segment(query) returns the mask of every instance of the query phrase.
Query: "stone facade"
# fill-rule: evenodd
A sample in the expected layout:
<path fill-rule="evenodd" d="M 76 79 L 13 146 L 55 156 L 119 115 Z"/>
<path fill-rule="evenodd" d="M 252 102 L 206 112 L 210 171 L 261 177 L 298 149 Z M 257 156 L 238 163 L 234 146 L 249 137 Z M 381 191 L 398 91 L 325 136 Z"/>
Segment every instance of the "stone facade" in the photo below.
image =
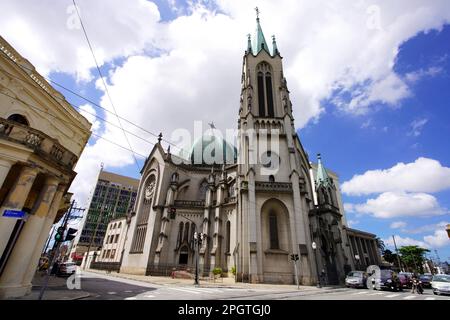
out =
<path fill-rule="evenodd" d="M 143 168 L 136 201 L 135 214 L 130 223 L 121 272 L 139 274 L 166 274 L 174 268 L 194 269 L 196 252 L 193 234 L 201 231 L 205 236 L 198 250 L 201 274 L 207 275 L 217 266 L 226 274 L 235 269 L 236 281 L 256 283 L 295 283 L 294 264 L 290 259 L 290 254 L 299 254 L 298 275 L 301 284 L 311 285 L 317 282 L 318 270 L 325 270 L 329 284 L 343 283 L 345 273 L 354 267 L 346 238 L 346 222 L 336 175 L 311 163 L 295 129 L 287 82 L 283 74 L 282 58 L 277 48 L 274 36 L 270 52 L 257 18 L 257 29 L 253 43 L 249 36 L 247 52 L 243 56 L 240 104 L 238 112 L 238 126 L 237 149 L 233 148 L 213 131 L 195 143 L 187 162 L 182 161 L 159 143 L 153 148 Z M 327 176 L 327 190 L 328 198 L 324 198 L 322 182 L 317 176 L 323 176 L 323 171 Z M 211 145 L 216 150 L 213 162 L 204 161 Z M 222 158 L 217 161 L 217 151 L 223 151 Z M 317 244 L 317 251 L 313 250 L 312 242 Z"/>
<path fill-rule="evenodd" d="M 91 124 L 82 116 L 34 69 L 33 65 L 13 49 L 1 36 L 0 39 L 0 221 L 0 298 L 22 296 L 31 291 L 31 282 L 51 227 L 64 214 L 64 197 L 76 174 L 73 169 L 81 153 L 89 138 Z M 5 210 L 15 210 L 27 212 L 24 218 L 17 219 L 4 216 Z"/>

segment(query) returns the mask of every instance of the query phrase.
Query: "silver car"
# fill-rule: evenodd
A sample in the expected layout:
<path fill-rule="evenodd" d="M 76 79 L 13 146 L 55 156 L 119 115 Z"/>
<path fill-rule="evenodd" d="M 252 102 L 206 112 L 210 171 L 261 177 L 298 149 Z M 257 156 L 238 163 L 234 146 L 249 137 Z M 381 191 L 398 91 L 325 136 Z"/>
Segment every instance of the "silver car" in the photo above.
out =
<path fill-rule="evenodd" d="M 353 287 L 358 288 L 356 287 L 362 288 L 366 287 L 367 275 L 365 272 L 361 271 L 352 271 L 350 272 L 349 272 L 345 280 L 345 285 L 348 287 Z"/>
<path fill-rule="evenodd" d="M 450 275 L 439 274 L 435 275 L 434 275 L 431 282 L 431 286 L 434 294 L 436 295 L 445 294 L 450 294 Z"/>

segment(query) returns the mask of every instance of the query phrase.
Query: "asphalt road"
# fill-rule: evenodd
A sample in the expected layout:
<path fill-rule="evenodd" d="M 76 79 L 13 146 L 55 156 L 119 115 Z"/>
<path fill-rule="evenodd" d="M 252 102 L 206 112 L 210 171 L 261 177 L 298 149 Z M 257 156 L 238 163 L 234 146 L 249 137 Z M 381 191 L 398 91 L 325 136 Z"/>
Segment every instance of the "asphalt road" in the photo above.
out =
<path fill-rule="evenodd" d="M 431 289 L 426 289 L 423 295 L 413 294 L 408 290 L 401 292 L 381 291 L 377 291 L 366 289 L 355 289 L 343 288 L 326 291 L 322 289 L 297 291 L 291 289 L 287 290 L 252 288 L 251 285 L 241 288 L 205 287 L 197 287 L 193 285 L 158 285 L 125 279 L 112 278 L 104 275 L 99 276 L 92 274 L 84 274 L 81 279 L 81 290 L 90 293 L 90 296 L 83 299 L 88 300 L 214 300 L 218 299 L 229 300 L 239 300 L 243 299 L 248 300 L 305 300 L 450 300 L 450 296 L 441 296 L 433 295 Z"/>

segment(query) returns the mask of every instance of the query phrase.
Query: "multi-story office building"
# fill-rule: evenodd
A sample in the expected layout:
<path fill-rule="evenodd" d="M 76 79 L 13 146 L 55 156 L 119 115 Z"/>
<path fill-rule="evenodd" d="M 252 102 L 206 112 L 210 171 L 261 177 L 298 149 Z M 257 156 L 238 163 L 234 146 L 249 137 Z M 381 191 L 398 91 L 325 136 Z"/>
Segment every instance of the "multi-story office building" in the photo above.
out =
<path fill-rule="evenodd" d="M 88 212 L 86 216 L 82 230 L 78 239 L 76 239 L 70 256 L 75 260 L 88 250 L 97 250 L 102 246 L 108 223 L 114 219 L 125 217 L 126 213 L 133 208 L 135 202 L 139 180 L 124 176 L 101 170 L 98 179 L 96 186 L 91 198 Z"/>

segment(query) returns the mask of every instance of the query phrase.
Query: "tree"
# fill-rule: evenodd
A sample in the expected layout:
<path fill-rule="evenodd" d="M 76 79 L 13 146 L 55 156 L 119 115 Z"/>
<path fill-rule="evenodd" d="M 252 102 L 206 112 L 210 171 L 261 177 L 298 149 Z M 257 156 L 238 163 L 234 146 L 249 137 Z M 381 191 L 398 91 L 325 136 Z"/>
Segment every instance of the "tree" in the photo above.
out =
<path fill-rule="evenodd" d="M 397 254 L 393 253 L 391 250 L 387 249 L 386 248 L 383 252 L 383 257 L 385 261 L 391 264 L 396 265 L 397 265 L 398 268 L 401 269 L 401 266 L 398 266 L 398 262 L 399 260 Z"/>
<path fill-rule="evenodd" d="M 412 246 L 402 246 L 399 250 L 400 255 L 401 253 L 402 260 L 405 264 L 409 270 L 414 270 L 412 271 L 423 273 L 423 266 L 425 259 L 425 253 L 430 252 L 427 248 L 422 248 L 416 245 Z"/>
<path fill-rule="evenodd" d="M 385 244 L 383 240 L 380 238 L 378 237 L 374 240 L 376 240 L 377 246 L 381 253 L 381 254 L 385 254 L 384 253 L 386 249 Z"/>

